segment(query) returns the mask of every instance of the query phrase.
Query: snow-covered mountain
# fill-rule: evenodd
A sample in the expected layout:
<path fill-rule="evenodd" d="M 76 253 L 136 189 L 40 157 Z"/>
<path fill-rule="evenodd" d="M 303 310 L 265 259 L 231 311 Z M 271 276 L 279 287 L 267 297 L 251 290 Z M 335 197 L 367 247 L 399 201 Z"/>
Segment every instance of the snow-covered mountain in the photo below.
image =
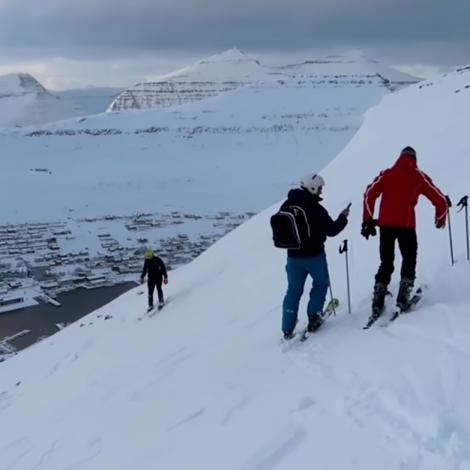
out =
<path fill-rule="evenodd" d="M 368 316 L 373 278 L 378 262 L 378 237 L 366 241 L 360 235 L 363 190 L 380 170 L 393 164 L 403 146 L 411 145 L 417 148 L 419 164 L 455 202 L 469 191 L 466 173 L 469 169 L 467 127 L 470 117 L 470 68 L 418 84 L 384 98 L 383 103 L 369 111 L 365 122 L 348 146 L 322 172 L 325 179 L 324 204 L 333 216 L 339 212 L 352 201 L 351 221 L 343 234 L 327 243 L 333 292 L 343 303 L 322 329 L 304 344 L 280 348 L 280 309 L 285 289 L 285 253 L 272 247 L 269 217 L 279 207 L 277 203 L 235 230 L 190 264 L 172 273 L 165 291 L 171 302 L 156 316 L 137 321 L 145 306 L 145 296 L 138 296 L 141 286 L 88 317 L 85 326 L 73 325 L 0 365 L 1 460 L 3 467 L 21 470 L 42 466 L 50 470 L 79 467 L 84 470 L 120 469 L 281 470 L 316 468 L 325 469 L 397 470 L 470 469 L 468 391 L 470 387 L 470 264 L 466 261 L 464 215 L 456 212 L 455 203 L 451 213 L 456 266 L 450 266 L 448 232 L 434 228 L 434 210 L 430 204 L 421 200 L 417 213 L 419 241 L 418 281 L 428 285 L 420 310 L 400 318 L 388 329 L 378 327 L 365 331 L 361 328 Z M 344 255 L 338 253 L 338 244 L 348 238 L 352 315 L 348 314 Z M 302 299 L 300 325 L 304 324 L 307 298 Z M 396 292 L 397 272 L 391 290 Z M 243 179 L 234 178 L 242 186 Z"/>
<path fill-rule="evenodd" d="M 264 66 L 257 60 L 235 48 L 210 57 L 175 72 L 157 78 L 153 81 L 139 83 L 121 93 L 109 106 L 108 111 L 120 111 L 132 109 L 164 108 L 200 100 L 215 96 L 227 91 L 261 81 L 278 77 L 281 78 L 296 77 L 315 74 L 329 76 L 334 80 L 338 76 L 372 76 L 379 75 L 386 80 L 388 85 L 393 91 L 421 80 L 385 66 L 370 58 L 360 49 L 355 49 L 338 56 L 331 56 L 298 64 L 275 67 Z"/>
<path fill-rule="evenodd" d="M 343 54 L 331 55 L 318 59 L 308 60 L 300 64 L 296 64 L 276 67 L 280 74 L 295 75 L 299 74 L 304 75 L 316 74 L 321 75 L 335 76 L 379 75 L 389 82 L 389 86 L 395 90 L 403 88 L 423 80 L 384 65 L 372 58 L 367 56 L 362 49 L 358 48 L 347 51 Z"/>
<path fill-rule="evenodd" d="M 50 92 L 58 97 L 64 102 L 70 102 L 73 106 L 78 105 L 85 110 L 84 115 L 89 115 L 101 113 L 106 111 L 110 104 L 124 89 L 113 87 L 97 87 L 92 86 L 84 88 L 76 89 L 71 89 L 60 91 L 56 91 Z"/>
<path fill-rule="evenodd" d="M 196 63 L 177 71 L 159 77 L 152 81 L 139 83 L 121 93 L 109 106 L 108 111 L 119 111 L 133 109 L 163 108 L 197 101 L 218 95 L 224 92 L 270 78 L 272 74 L 269 68 L 262 66 L 259 61 L 248 56 L 238 49 L 234 48 L 224 52 L 201 60 Z"/>
<path fill-rule="evenodd" d="M 23 73 L 19 73 L 0 76 L 0 127 L 11 127 L 20 126 L 39 125 L 59 120 L 80 116 L 87 114 L 84 108 L 76 103 L 62 100 L 48 91 L 33 77 L 29 74 Z"/>
<path fill-rule="evenodd" d="M 257 211 L 281 197 L 302 171 L 319 169 L 332 159 L 349 141 L 360 126 L 366 110 L 377 103 L 389 90 L 379 77 L 363 78 L 346 78 L 334 84 L 313 77 L 304 79 L 274 80 L 237 89 L 214 98 L 177 107 L 163 109 L 100 114 L 31 128 L 5 131 L 0 141 L 9 151 L 1 156 L 3 165 L 8 165 L 8 174 L 0 174 L 0 194 L 7 198 L 17 181 L 25 181 L 22 192 L 25 198 L 1 209 L 0 221 L 10 222 L 65 219 L 69 216 L 86 217 L 157 211 L 166 207 L 184 211 L 239 210 Z M 51 173 L 30 172 L 30 168 L 45 168 Z"/>

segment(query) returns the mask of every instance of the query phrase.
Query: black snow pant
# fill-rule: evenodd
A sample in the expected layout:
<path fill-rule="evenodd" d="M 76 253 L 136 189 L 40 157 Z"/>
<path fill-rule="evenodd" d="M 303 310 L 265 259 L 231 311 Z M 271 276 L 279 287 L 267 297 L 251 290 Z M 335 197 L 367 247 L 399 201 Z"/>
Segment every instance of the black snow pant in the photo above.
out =
<path fill-rule="evenodd" d="M 163 301 L 164 297 L 163 298 L 162 283 L 163 278 L 148 278 L 148 303 L 149 307 L 153 307 L 154 302 L 153 299 L 153 294 L 156 286 L 157 289 L 159 301 Z"/>
<path fill-rule="evenodd" d="M 398 241 L 398 245 L 402 256 L 401 275 L 401 279 L 405 278 L 414 282 L 416 275 L 417 253 L 418 247 L 416 230 L 412 228 L 392 226 L 380 226 L 380 257 L 381 263 L 376 275 L 375 280 L 386 285 L 390 283 L 394 269 L 395 247 L 395 241 Z"/>

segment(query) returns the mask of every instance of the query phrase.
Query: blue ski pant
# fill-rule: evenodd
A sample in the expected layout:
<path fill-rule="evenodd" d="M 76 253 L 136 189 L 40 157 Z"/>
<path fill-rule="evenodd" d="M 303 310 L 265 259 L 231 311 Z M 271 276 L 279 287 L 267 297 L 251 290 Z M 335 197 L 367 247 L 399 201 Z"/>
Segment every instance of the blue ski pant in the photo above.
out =
<path fill-rule="evenodd" d="M 327 254 L 323 253 L 317 256 L 306 258 L 296 258 L 288 257 L 286 267 L 288 286 L 286 294 L 283 303 L 282 330 L 290 332 L 294 330 L 297 318 L 300 300 L 303 294 L 305 282 L 309 274 L 313 280 L 309 296 L 309 300 L 306 313 L 310 316 L 323 311 L 329 283 L 329 279 L 326 255 Z"/>

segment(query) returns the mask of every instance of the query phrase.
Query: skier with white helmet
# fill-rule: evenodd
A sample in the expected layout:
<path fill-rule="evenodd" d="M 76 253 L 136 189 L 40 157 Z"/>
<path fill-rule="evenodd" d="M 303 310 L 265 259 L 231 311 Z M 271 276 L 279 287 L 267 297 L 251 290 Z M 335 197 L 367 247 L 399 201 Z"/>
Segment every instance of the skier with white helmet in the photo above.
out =
<path fill-rule="evenodd" d="M 300 187 L 289 191 L 287 199 L 282 205 L 278 213 L 271 218 L 271 224 L 275 246 L 287 249 L 287 262 L 286 267 L 288 286 L 283 303 L 282 328 L 285 339 L 291 339 L 296 324 L 300 300 L 304 290 L 304 286 L 308 275 L 314 279 L 307 308 L 308 322 L 308 331 L 312 332 L 318 329 L 322 323 L 320 315 L 323 311 L 329 284 L 329 278 L 324 244 L 327 238 L 337 236 L 347 226 L 349 211 L 349 206 L 341 212 L 336 220 L 332 219 L 325 208 L 320 204 L 322 191 L 325 184 L 324 180 L 319 174 L 306 174 L 301 178 Z"/>

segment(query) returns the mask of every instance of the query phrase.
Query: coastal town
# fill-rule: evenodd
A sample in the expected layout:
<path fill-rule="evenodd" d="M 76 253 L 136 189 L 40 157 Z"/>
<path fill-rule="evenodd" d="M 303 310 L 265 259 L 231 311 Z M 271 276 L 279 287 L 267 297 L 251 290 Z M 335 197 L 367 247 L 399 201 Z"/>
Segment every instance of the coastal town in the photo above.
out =
<path fill-rule="evenodd" d="M 77 289 L 95 289 L 133 282 L 138 283 L 143 265 L 145 250 L 152 248 L 165 262 L 169 271 L 192 261 L 219 239 L 255 214 L 250 212 L 239 214 L 224 212 L 203 215 L 187 214 L 174 211 L 167 214 L 139 214 L 132 216 L 117 216 L 111 215 L 99 218 L 72 219 L 62 222 L 43 222 L 0 225 L 0 315 L 9 312 L 15 315 L 15 310 L 23 310 L 45 302 L 59 308 L 63 305 L 56 299 L 59 294 Z M 11 335 L 0 334 L 0 363 L 17 353 L 16 343 L 31 332 L 27 329 L 21 329 Z M 62 321 L 56 324 L 57 331 L 67 326 L 70 322 Z"/>
<path fill-rule="evenodd" d="M 61 306 L 56 300 L 57 294 L 79 288 L 94 289 L 138 280 L 142 267 L 144 250 L 153 248 L 164 260 L 170 270 L 189 262 L 198 256 L 221 237 L 254 215 L 253 213 L 237 214 L 223 212 L 209 215 L 183 214 L 176 211 L 168 214 L 140 214 L 133 216 L 109 216 L 93 219 L 70 219 L 65 222 L 47 223 L 29 223 L 14 225 L 0 225 L 0 313 L 35 305 L 40 301 L 49 302 L 56 306 Z"/>

